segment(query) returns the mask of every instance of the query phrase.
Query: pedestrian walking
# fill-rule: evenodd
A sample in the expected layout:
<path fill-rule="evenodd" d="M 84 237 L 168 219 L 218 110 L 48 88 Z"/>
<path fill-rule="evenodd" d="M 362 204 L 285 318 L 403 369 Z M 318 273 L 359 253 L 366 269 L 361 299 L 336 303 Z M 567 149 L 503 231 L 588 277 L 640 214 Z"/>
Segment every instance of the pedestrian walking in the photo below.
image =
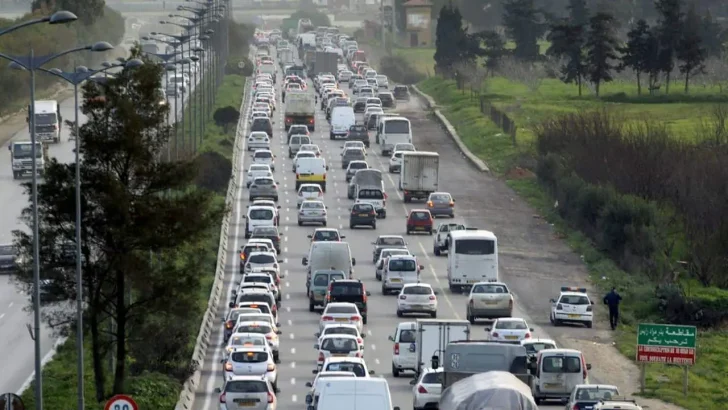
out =
<path fill-rule="evenodd" d="M 619 304 L 623 298 L 617 292 L 614 286 L 611 291 L 605 296 L 603 300 L 604 304 L 608 305 L 609 313 L 610 323 L 612 330 L 615 330 L 617 326 L 619 317 Z"/>

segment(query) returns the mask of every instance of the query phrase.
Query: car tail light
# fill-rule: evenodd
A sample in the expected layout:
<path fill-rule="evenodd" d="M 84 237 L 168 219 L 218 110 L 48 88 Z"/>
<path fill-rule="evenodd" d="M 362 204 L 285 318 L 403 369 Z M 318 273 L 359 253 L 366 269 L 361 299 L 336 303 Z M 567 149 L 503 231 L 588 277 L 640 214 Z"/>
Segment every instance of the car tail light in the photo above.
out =
<path fill-rule="evenodd" d="M 268 398 L 268 403 L 273 403 L 275 400 L 275 396 L 271 393 L 269 392 L 267 396 Z"/>
<path fill-rule="evenodd" d="M 362 344 L 363 343 L 363 339 L 359 338 L 357 338 L 357 342 L 358 344 Z"/>
<path fill-rule="evenodd" d="M 265 337 L 267 340 L 272 340 L 272 338 L 273 338 L 271 334 L 266 334 Z"/>
<path fill-rule="evenodd" d="M 563 310 L 563 308 L 562 304 L 557 304 L 556 310 Z"/>
<path fill-rule="evenodd" d="M 592 306 L 587 306 L 586 311 L 588 312 L 592 312 Z"/>
<path fill-rule="evenodd" d="M 269 364 L 268 363 L 267 370 L 269 372 L 275 371 L 275 364 L 271 364 L 273 363 Z"/>
<path fill-rule="evenodd" d="M 323 180 L 326 180 L 326 173 L 324 173 L 323 176 Z"/>
<path fill-rule="evenodd" d="M 296 178 L 299 179 L 300 178 L 300 174 L 296 173 Z"/>
<path fill-rule="evenodd" d="M 395 343 L 394 346 L 394 355 L 399 355 L 400 350 L 399 343 Z"/>
<path fill-rule="evenodd" d="M 424 388 L 424 386 L 420 385 L 418 387 L 418 392 L 422 394 L 424 394 L 428 393 L 427 389 Z"/>
<path fill-rule="evenodd" d="M 472 308 L 474 305 L 474 301 L 472 299 L 469 301 L 469 304 Z"/>
<path fill-rule="evenodd" d="M 427 204 L 428 207 L 433 207 L 433 203 L 432 201 L 428 201 Z"/>
<path fill-rule="evenodd" d="M 275 303 L 272 307 L 272 311 L 275 312 L 277 311 L 277 306 Z"/>
<path fill-rule="evenodd" d="M 572 410 L 582 410 L 580 409 L 578 404 L 574 404 L 572 408 Z"/>
<path fill-rule="evenodd" d="M 276 279 L 276 285 L 280 285 L 280 279 L 278 276 Z"/>
<path fill-rule="evenodd" d="M 370 216 L 376 216 L 376 211 L 372 210 L 374 211 L 371 211 Z"/>
<path fill-rule="evenodd" d="M 233 367 L 231 363 L 230 362 L 226 362 L 225 367 L 225 371 L 233 371 Z"/>
<path fill-rule="evenodd" d="M 529 339 L 531 338 L 531 334 L 527 332 L 524 337 L 525 339 Z"/>
<path fill-rule="evenodd" d="M 334 320 L 334 318 L 330 316 L 323 316 L 322 319 L 324 321 L 330 321 Z"/>
<path fill-rule="evenodd" d="M 454 207 L 454 202 L 452 201 L 450 201 L 449 205 L 450 207 Z"/>
<path fill-rule="evenodd" d="M 357 322 L 360 320 L 360 317 L 358 316 L 353 316 L 349 319 L 352 321 Z"/>
<path fill-rule="evenodd" d="M 511 300 L 513 299 L 509 300 L 509 309 L 512 309 L 513 307 L 513 300 Z"/>
<path fill-rule="evenodd" d="M 497 332 L 493 332 L 495 333 L 492 333 L 492 337 L 497 338 L 499 337 L 499 334 Z"/>
<path fill-rule="evenodd" d="M 223 393 L 221 394 L 219 399 L 220 403 L 226 403 L 226 393 Z"/>
<path fill-rule="evenodd" d="M 226 328 L 231 330 L 234 325 L 233 321 L 227 321 L 225 325 Z"/>
<path fill-rule="evenodd" d="M 436 300 L 436 297 L 433 295 L 429 297 L 429 300 Z"/>
<path fill-rule="evenodd" d="M 318 361 L 321 362 L 325 361 L 325 355 L 321 352 L 320 352 L 318 357 Z"/>
<path fill-rule="evenodd" d="M 358 213 L 356 211 L 351 211 L 353 212 L 350 214 L 355 215 Z"/>
<path fill-rule="evenodd" d="M 402 295 L 398 298 L 402 300 L 406 300 L 406 296 L 404 295 Z"/>

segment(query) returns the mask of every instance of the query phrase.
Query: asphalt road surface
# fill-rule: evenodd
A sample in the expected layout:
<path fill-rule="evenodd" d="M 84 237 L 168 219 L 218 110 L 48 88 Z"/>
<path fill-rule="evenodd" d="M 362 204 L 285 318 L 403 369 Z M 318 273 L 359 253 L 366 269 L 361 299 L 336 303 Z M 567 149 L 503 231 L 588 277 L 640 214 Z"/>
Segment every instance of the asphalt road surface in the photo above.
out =
<path fill-rule="evenodd" d="M 404 409 L 412 408 L 412 388 L 409 377 L 394 378 L 391 374 L 392 343 L 387 338 L 394 333 L 397 322 L 412 321 L 412 317 L 400 319 L 396 317 L 396 296 L 383 296 L 380 292 L 381 283 L 374 278 L 374 266 L 371 260 L 372 242 L 381 234 L 404 235 L 406 213 L 410 209 L 421 208 L 422 204 L 405 204 L 394 183 L 396 175 L 388 174 L 388 158 L 382 158 L 372 135 L 367 160 L 370 166 L 382 170 L 388 195 L 386 220 L 379 220 L 376 231 L 366 228 L 352 230 L 348 228 L 349 208 L 353 202 L 346 197 L 346 183 L 339 156 L 343 142 L 329 140 L 329 127 L 322 111 L 317 109 L 316 127 L 312 143 L 318 144 L 330 166 L 325 201 L 328 208 L 328 227 L 339 228 L 349 244 L 356 261 L 355 277 L 360 278 L 372 295 L 369 299 L 364 356 L 370 369 L 388 380 L 394 405 Z M 306 382 L 313 380 L 317 354 L 313 347 L 320 316 L 318 312 L 310 314 L 305 293 L 305 271 L 300 259 L 307 254 L 310 243 L 307 237 L 316 227 L 297 226 L 295 180 L 287 153 L 283 117 L 284 107 L 280 102 L 274 114 L 274 135 L 271 148 L 277 156 L 275 176 L 280 185 L 282 248 L 281 258 L 285 262 L 281 265 L 283 298 L 279 320 L 282 329 L 278 385 L 278 410 L 291 410 L 305 408 Z M 455 221 L 462 221 L 471 226 L 490 227 L 483 223 L 481 203 L 470 200 L 482 195 L 486 189 L 482 174 L 471 168 L 439 126 L 424 115 L 425 110 L 416 100 L 406 105 L 401 103 L 395 111 L 412 119 L 414 145 L 421 151 L 437 151 L 440 155 L 440 186 L 448 187 L 458 202 Z M 435 257 L 432 252 L 433 238 L 427 234 L 406 236 L 409 249 L 425 267 L 420 279 L 439 290 L 438 319 L 464 319 L 466 296 L 448 292 L 446 275 L 446 257 Z M 221 324 L 213 333 L 203 365 L 201 382 L 198 387 L 193 408 L 197 410 L 219 409 L 219 395 L 214 389 L 222 386 L 221 352 L 223 344 Z M 227 313 L 232 283 L 240 278 L 237 250 L 244 244 L 244 215 L 248 200 L 245 186 L 240 186 L 235 194 L 227 260 L 225 291 L 217 316 L 221 318 Z M 519 304 L 517 296 L 513 317 L 523 317 L 535 328 L 534 337 L 549 337 L 547 331 L 532 320 Z M 485 339 L 485 321 L 472 326 L 472 339 Z M 247 154 L 242 157 L 241 181 L 250 158 Z M 541 409 L 563 408 L 563 404 L 554 403 Z M 545 310 L 540 318 L 542 323 L 547 316 Z M 249 115 L 247 107 L 243 115 Z"/>
<path fill-rule="evenodd" d="M 18 290 L 11 275 L 2 275 L 0 279 L 0 351 L 4 352 L 0 357 L 0 393 L 15 392 L 19 394 L 25 389 L 32 378 L 34 370 L 34 345 L 26 328 L 26 324 L 33 324 L 32 312 L 25 310 L 29 303 L 29 297 Z M 12 136 L 11 140 L 0 148 L 0 193 L 2 193 L 2 212 L 0 216 L 0 243 L 4 244 L 12 242 L 12 231 L 18 229 L 29 230 L 19 218 L 23 209 L 29 205 L 29 197 L 24 193 L 23 182 L 30 181 L 30 178 L 14 180 L 11 168 L 11 160 L 8 148 L 11 141 L 30 140 L 30 134 L 27 127 Z M 73 149 L 76 141 L 70 140 L 70 128 L 64 123 L 61 140 L 58 144 L 49 144 L 49 155 L 63 162 L 74 162 Z M 48 327 L 42 326 L 41 331 L 42 356 L 45 363 L 52 357 L 57 340 L 53 338 Z M 74 99 L 70 98 L 61 102 L 61 114 L 64 120 L 74 120 Z M 170 109 L 174 108 L 175 99 L 169 97 Z M 81 124 L 85 123 L 86 119 L 81 113 L 79 119 Z M 181 101 L 177 99 L 181 108 Z"/>

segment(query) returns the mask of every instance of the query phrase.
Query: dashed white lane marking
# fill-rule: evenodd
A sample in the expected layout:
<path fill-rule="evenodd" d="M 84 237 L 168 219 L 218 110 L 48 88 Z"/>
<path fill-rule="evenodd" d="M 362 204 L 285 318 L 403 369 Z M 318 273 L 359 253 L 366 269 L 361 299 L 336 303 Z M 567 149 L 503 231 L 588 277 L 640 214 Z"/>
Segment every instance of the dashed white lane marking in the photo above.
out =
<path fill-rule="evenodd" d="M 292 333 L 291 334 L 290 332 L 289 337 L 292 341 L 295 337 L 296 336 Z"/>
<path fill-rule="evenodd" d="M 291 312 L 291 308 L 287 306 L 286 308 L 286 312 L 289 313 Z"/>
<path fill-rule="evenodd" d="M 379 365 L 380 363 L 379 359 L 376 359 L 375 357 L 375 364 Z"/>
<path fill-rule="evenodd" d="M 0 319 L 4 318 L 5 314 L 5 313 L 1 314 L 0 315 Z"/>
<path fill-rule="evenodd" d="M 293 369 L 297 368 L 296 367 L 296 363 L 295 362 L 291 362 L 290 364 L 290 368 Z M 295 350 L 294 348 L 293 350 Z"/>
<path fill-rule="evenodd" d="M 294 394 L 293 396 L 292 394 L 291 401 L 295 403 L 296 401 L 297 403 L 297 395 Z"/>
<path fill-rule="evenodd" d="M 287 322 L 288 326 L 292 326 L 292 320 L 288 319 Z M 294 350 L 296 349 L 291 349 Z"/>
<path fill-rule="evenodd" d="M 14 302 L 10 302 L 8 306 L 8 308 L 11 308 L 14 304 Z"/>
<path fill-rule="evenodd" d="M 291 385 L 295 385 L 296 384 L 296 380 L 295 378 L 291 378 L 290 381 Z"/>
<path fill-rule="evenodd" d="M 290 300 L 290 294 L 286 294 L 286 300 Z"/>
<path fill-rule="evenodd" d="M 376 345 L 372 344 L 370 346 L 371 350 L 376 350 Z"/>

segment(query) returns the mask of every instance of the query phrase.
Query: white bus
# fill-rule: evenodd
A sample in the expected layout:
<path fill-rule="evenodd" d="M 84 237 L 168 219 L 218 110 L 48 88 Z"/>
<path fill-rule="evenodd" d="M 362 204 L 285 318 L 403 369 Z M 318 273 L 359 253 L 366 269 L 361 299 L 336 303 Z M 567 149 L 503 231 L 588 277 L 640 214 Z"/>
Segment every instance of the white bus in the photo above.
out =
<path fill-rule="evenodd" d="M 484 230 L 460 230 L 449 232 L 448 237 L 448 265 L 447 270 L 448 284 L 451 291 L 460 290 L 470 287 L 477 282 L 499 281 L 498 266 L 498 253 L 497 238 L 492 232 Z"/>

